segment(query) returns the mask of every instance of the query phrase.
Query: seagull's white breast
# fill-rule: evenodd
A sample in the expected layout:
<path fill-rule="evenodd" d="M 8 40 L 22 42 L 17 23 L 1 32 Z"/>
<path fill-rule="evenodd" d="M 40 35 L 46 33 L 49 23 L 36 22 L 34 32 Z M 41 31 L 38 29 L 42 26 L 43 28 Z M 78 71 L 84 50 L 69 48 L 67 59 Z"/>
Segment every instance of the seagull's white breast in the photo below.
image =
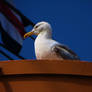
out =
<path fill-rule="evenodd" d="M 44 39 L 37 38 L 35 41 L 35 50 L 36 58 L 39 59 L 60 59 L 62 58 L 58 58 L 56 54 L 53 52 L 52 53 L 52 49 L 51 49 L 53 45 L 57 44 L 57 42 L 51 39 L 47 39 L 43 38 Z"/>

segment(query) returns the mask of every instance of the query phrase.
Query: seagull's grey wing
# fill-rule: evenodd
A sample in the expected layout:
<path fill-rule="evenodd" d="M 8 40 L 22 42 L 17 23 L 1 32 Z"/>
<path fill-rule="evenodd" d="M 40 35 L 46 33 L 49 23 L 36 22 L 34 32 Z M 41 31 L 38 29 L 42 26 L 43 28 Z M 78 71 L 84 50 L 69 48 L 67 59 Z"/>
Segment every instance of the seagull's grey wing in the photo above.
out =
<path fill-rule="evenodd" d="M 52 47 L 52 51 L 54 51 L 54 52 L 57 56 L 62 58 L 65 59 L 78 60 L 79 60 L 79 57 L 71 50 L 67 47 L 63 45 L 57 44 Z"/>

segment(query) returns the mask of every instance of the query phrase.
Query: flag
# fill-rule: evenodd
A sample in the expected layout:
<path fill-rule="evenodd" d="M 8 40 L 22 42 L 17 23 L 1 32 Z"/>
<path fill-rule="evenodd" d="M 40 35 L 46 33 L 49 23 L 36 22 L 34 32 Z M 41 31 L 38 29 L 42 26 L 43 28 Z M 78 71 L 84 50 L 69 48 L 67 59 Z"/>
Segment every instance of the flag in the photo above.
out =
<path fill-rule="evenodd" d="M 25 31 L 24 27 L 30 24 L 33 26 L 35 25 L 31 22 L 22 14 L 15 8 L 12 2 L 12 0 L 6 0 L 8 1 L 4 0 L 0 0 L 0 30 L 2 38 L 3 43 L 6 47 L 6 48 L 12 52 L 12 53 L 17 54 L 19 53 L 22 47 L 23 43 L 23 37 L 25 33 Z"/>

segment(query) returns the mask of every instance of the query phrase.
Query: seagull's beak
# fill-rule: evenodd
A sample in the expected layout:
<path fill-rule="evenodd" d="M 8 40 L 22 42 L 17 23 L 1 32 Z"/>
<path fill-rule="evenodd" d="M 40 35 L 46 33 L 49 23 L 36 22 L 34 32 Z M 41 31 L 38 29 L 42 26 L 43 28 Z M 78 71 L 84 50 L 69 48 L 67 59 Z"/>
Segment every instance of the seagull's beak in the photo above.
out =
<path fill-rule="evenodd" d="M 32 35 L 35 35 L 34 30 L 33 30 L 29 32 L 24 35 L 24 39 Z"/>

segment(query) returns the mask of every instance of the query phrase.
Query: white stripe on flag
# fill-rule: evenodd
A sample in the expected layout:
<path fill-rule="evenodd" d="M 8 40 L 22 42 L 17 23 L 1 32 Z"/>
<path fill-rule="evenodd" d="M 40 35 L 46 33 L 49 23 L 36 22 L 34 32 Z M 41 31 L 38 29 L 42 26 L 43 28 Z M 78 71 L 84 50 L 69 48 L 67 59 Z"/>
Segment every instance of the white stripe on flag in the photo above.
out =
<path fill-rule="evenodd" d="M 0 14 L 0 22 L 3 28 L 11 37 L 12 38 L 21 45 L 23 44 L 23 37 L 22 39 L 21 35 L 10 21 L 8 21 L 6 17 L 1 13 Z M 15 12 L 11 10 L 13 13 L 19 20 L 21 23 L 21 19 L 20 16 L 18 16 Z M 7 1 L 14 6 L 13 0 L 5 0 Z"/>
<path fill-rule="evenodd" d="M 23 44 L 23 39 L 20 34 L 11 22 L 8 21 L 5 16 L 1 13 L 0 14 L 0 22 L 3 28 L 11 37 L 12 38 L 15 40 L 21 45 Z"/>

